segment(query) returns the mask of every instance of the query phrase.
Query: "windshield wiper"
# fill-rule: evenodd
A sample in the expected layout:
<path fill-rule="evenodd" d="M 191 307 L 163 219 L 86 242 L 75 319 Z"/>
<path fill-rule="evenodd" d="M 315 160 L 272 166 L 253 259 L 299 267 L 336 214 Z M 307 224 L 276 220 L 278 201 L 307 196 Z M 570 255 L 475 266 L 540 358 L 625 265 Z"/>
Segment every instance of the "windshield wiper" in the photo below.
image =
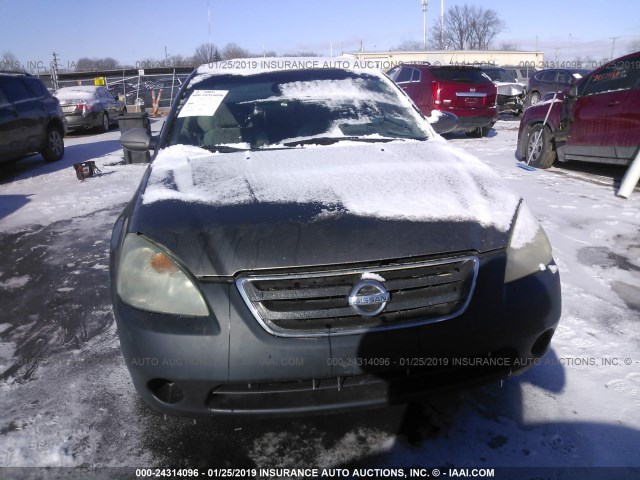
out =
<path fill-rule="evenodd" d="M 406 138 L 388 137 L 370 137 L 348 136 L 344 136 L 340 137 L 317 137 L 301 139 L 283 143 L 282 145 L 289 147 L 300 145 L 318 144 L 319 145 L 328 145 L 344 141 L 351 141 L 367 143 L 378 143 L 380 142 L 385 143 L 397 140 L 403 140 Z"/>
<path fill-rule="evenodd" d="M 237 152 L 244 151 L 248 151 L 248 148 L 244 148 L 236 147 L 225 145 L 203 145 L 199 147 L 201 147 L 212 152 L 227 153 Z"/>

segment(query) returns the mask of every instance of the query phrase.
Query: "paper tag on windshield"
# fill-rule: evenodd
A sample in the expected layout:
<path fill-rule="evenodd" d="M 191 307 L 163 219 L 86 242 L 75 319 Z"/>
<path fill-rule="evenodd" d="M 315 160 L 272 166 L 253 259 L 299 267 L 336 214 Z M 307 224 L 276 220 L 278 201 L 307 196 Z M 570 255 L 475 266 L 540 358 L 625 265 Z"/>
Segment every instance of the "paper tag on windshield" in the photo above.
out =
<path fill-rule="evenodd" d="M 195 90 L 191 95 L 177 117 L 202 116 L 210 116 L 214 115 L 228 92 L 225 90 Z"/>

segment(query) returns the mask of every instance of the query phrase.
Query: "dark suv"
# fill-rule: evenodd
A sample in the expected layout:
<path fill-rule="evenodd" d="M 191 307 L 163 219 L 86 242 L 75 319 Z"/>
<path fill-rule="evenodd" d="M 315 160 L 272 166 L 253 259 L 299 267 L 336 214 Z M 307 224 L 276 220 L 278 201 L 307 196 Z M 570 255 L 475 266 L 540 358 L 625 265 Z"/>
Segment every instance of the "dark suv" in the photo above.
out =
<path fill-rule="evenodd" d="M 477 136 L 485 136 L 490 127 L 496 122 L 498 114 L 497 99 L 497 88 L 491 80 L 478 67 L 454 66 L 437 66 L 425 64 L 405 64 L 394 68 L 387 72 L 388 76 L 400 86 L 414 102 L 421 112 L 428 116 L 435 110 L 453 113 L 459 118 L 457 130 Z"/>
<path fill-rule="evenodd" d="M 531 106 L 537 103 L 547 94 L 562 91 L 573 83 L 577 82 L 589 72 L 588 69 L 550 69 L 539 71 L 529 79 L 528 85 L 529 99 Z"/>
<path fill-rule="evenodd" d="M 63 157 L 64 151 L 64 143 L 63 138 L 66 132 L 66 128 L 62 111 L 58 100 L 53 97 L 41 81 L 31 75 L 11 72 L 0 72 L 0 161 L 15 159 L 28 154 L 38 152 L 48 161 L 55 161 Z"/>
<path fill-rule="evenodd" d="M 557 156 L 560 161 L 575 160 L 611 164 L 628 165 L 637 154 L 640 146 L 640 51 L 612 61 L 587 75 L 558 95 L 556 99 L 538 103 L 526 110 L 520 124 L 518 150 L 519 156 L 538 168 L 549 168 Z"/>

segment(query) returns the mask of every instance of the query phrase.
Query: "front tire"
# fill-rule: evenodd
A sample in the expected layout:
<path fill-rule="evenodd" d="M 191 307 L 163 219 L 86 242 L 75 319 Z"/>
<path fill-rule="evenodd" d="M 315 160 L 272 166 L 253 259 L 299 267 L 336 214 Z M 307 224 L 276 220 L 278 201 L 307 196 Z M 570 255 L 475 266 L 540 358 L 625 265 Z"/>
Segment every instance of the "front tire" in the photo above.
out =
<path fill-rule="evenodd" d="M 59 127 L 51 125 L 47 131 L 45 145 L 41 153 L 44 159 L 49 162 L 60 160 L 64 154 L 64 143 L 62 131 Z"/>
<path fill-rule="evenodd" d="M 554 162 L 556 157 L 556 153 L 553 147 L 552 134 L 550 130 L 542 124 L 537 124 L 529 127 L 526 148 L 526 156 L 525 160 L 528 164 L 537 168 L 546 169 L 550 167 Z"/>

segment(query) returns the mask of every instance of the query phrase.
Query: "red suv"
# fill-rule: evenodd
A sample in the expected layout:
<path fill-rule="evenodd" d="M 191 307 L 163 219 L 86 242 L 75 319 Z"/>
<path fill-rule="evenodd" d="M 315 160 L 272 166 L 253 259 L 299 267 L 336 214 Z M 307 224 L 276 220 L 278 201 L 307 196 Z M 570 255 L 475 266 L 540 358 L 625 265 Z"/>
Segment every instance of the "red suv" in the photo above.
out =
<path fill-rule="evenodd" d="M 520 158 L 539 168 L 549 168 L 557 157 L 561 161 L 575 160 L 600 163 L 628 165 L 637 154 L 640 146 L 640 51 L 612 61 L 593 71 L 559 94 L 555 101 L 547 100 L 528 108 L 521 119 L 518 142 L 518 153 Z"/>
<path fill-rule="evenodd" d="M 448 112 L 455 114 L 458 118 L 457 130 L 478 136 L 486 135 L 489 129 L 496 122 L 498 114 L 497 103 L 497 87 L 478 67 L 456 66 L 437 66 L 426 64 L 404 64 L 387 71 L 388 76 L 400 86 L 414 102 L 423 114 L 430 116 L 433 110 Z"/>

